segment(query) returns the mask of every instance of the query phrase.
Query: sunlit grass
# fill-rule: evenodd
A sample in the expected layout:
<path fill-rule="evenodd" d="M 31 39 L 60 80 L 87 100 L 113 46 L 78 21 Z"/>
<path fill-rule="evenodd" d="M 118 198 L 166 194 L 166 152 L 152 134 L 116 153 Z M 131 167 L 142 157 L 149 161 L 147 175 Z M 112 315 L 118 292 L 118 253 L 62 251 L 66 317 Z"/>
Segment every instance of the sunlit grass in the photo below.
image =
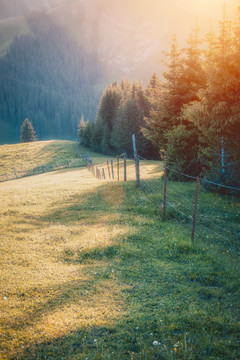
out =
<path fill-rule="evenodd" d="M 161 194 L 147 193 L 136 187 L 134 163 L 128 161 L 128 182 L 95 179 L 86 168 L 61 170 L 0 184 L 0 232 L 0 279 L 0 355 L 1 359 L 118 359 L 202 359 L 235 359 L 239 358 L 238 339 L 238 311 L 239 267 L 234 254 L 222 255 L 208 250 L 209 244 L 196 238 L 196 246 L 192 245 L 188 225 L 169 217 L 164 224 L 151 198 L 158 196 L 157 203 L 162 201 Z M 142 176 L 152 178 L 152 186 L 159 187 L 159 180 L 153 179 L 162 172 L 159 164 L 151 163 L 142 169 Z M 106 167 L 106 158 L 91 153 L 92 161 L 100 167 Z M 220 213 L 227 202 L 222 198 L 218 198 L 216 211 Z M 174 184 L 178 191 L 187 195 L 186 184 Z M 116 159 L 113 166 L 116 173 Z"/>
<path fill-rule="evenodd" d="M 81 326 L 95 326 L 109 323 L 116 319 L 122 311 L 122 299 L 120 295 L 120 289 L 111 278 L 102 284 L 97 275 L 104 271 L 105 265 L 83 265 L 67 261 L 68 254 L 77 251 L 90 251 L 96 247 L 104 248 L 110 245 L 119 237 L 129 231 L 129 227 L 123 225 L 111 226 L 111 222 L 118 219 L 120 215 L 110 212 L 101 212 L 97 217 L 93 216 L 96 212 L 94 200 L 91 204 L 91 196 L 102 183 L 94 179 L 88 171 L 84 169 L 57 173 L 51 173 L 18 180 L 1 184 L 1 218 L 0 222 L 1 230 L 1 296 L 0 300 L 1 312 L 1 329 L 5 329 L 5 335 L 0 331 L 2 337 L 2 344 L 5 348 L 1 356 L 13 355 L 22 350 L 22 346 L 67 334 Z"/>

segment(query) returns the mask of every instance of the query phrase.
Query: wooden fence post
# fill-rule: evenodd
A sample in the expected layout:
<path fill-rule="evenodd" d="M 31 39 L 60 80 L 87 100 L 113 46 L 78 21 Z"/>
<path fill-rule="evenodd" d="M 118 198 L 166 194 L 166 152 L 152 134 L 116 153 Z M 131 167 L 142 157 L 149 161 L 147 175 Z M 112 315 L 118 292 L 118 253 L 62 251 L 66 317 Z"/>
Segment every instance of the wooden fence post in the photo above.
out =
<path fill-rule="evenodd" d="M 199 181 L 199 177 L 197 177 L 196 184 L 195 196 L 194 209 L 193 219 L 192 236 L 192 243 L 194 244 L 195 227 L 196 220 L 197 206 L 198 197 Z"/>
<path fill-rule="evenodd" d="M 165 166 L 164 175 L 164 191 L 163 206 L 163 221 L 165 221 L 166 205 L 166 193 L 167 177 L 167 169 Z"/>
<path fill-rule="evenodd" d="M 136 157 L 137 161 L 137 186 L 140 187 L 140 170 L 139 159 L 140 159 L 137 153 L 137 159 Z"/>
<path fill-rule="evenodd" d="M 134 159 L 136 159 L 136 147 L 135 134 L 132 134 L 133 149 L 134 153 Z"/>
<path fill-rule="evenodd" d="M 117 170 L 118 182 L 119 180 L 119 157 L 117 157 Z"/>
<path fill-rule="evenodd" d="M 136 176 L 137 186 L 138 184 L 138 177 L 137 162 L 137 151 L 136 147 L 135 134 L 132 134 L 133 149 L 134 153 L 135 167 L 136 172 Z"/>
<path fill-rule="evenodd" d="M 105 172 L 103 167 L 102 169 L 102 174 L 104 180 L 105 178 Z"/>
<path fill-rule="evenodd" d="M 126 164 L 126 158 L 127 160 L 126 155 L 125 153 L 124 156 L 124 181 L 127 181 L 127 177 Z"/>
<path fill-rule="evenodd" d="M 107 159 L 107 165 L 108 171 L 109 179 L 111 179 L 110 171 L 109 162 Z"/>
<path fill-rule="evenodd" d="M 112 178 L 114 181 L 114 170 L 113 165 L 113 161 L 111 158 L 111 162 L 112 174 Z"/>
<path fill-rule="evenodd" d="M 139 165 L 139 157 L 137 151 L 136 152 L 136 157 L 135 161 L 136 171 L 136 181 L 138 188 L 140 185 L 140 180 Z"/>
<path fill-rule="evenodd" d="M 14 167 L 13 169 L 15 176 L 15 178 L 18 178 L 17 173 Z"/>

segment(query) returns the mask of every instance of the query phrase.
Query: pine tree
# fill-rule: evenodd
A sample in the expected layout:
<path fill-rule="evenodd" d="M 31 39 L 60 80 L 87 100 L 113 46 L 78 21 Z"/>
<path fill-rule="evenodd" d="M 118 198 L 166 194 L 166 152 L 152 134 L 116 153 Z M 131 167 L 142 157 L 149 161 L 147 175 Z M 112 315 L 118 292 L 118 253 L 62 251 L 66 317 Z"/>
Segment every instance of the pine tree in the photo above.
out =
<path fill-rule="evenodd" d="M 95 151 L 100 151 L 108 152 L 111 146 L 110 143 L 110 136 L 113 128 L 113 124 L 116 116 L 117 109 L 121 99 L 121 92 L 117 82 L 114 82 L 108 86 L 103 93 L 102 97 L 101 97 L 97 113 L 92 136 L 91 141 L 92 146 Z"/>
<path fill-rule="evenodd" d="M 201 160 L 203 164 L 205 176 L 216 182 L 239 186 L 239 180 L 240 176 L 239 167 L 240 145 L 240 50 L 240 15 L 235 25 L 234 42 L 231 33 L 231 27 L 229 22 L 227 22 L 224 15 L 223 20 L 220 25 L 220 34 L 211 51 L 208 51 L 206 60 L 207 68 L 207 84 L 206 89 L 202 89 L 198 95 L 198 100 L 194 102 L 184 110 L 185 116 L 192 120 L 201 133 Z"/>
<path fill-rule="evenodd" d="M 150 116 L 145 118 L 146 125 L 143 131 L 146 137 L 154 143 L 159 148 L 160 152 L 165 158 L 167 165 L 173 167 L 177 170 L 183 172 L 192 172 L 194 175 L 199 173 L 200 166 L 200 162 L 197 155 L 198 139 L 198 130 L 189 119 L 184 116 L 183 110 L 184 106 L 197 99 L 197 94 L 200 89 L 206 87 L 205 74 L 203 69 L 199 47 L 198 32 L 198 26 L 191 33 L 187 47 L 179 52 L 176 37 L 173 37 L 170 50 L 166 54 L 169 58 L 168 70 L 164 74 L 165 82 L 161 83 L 154 74 L 150 82 L 146 91 L 149 95 L 149 100 L 152 108 L 150 112 Z M 192 139 L 194 139 L 194 147 L 193 144 Z M 191 160 L 194 159 L 194 164 Z"/>
<path fill-rule="evenodd" d="M 101 152 L 102 148 L 102 142 L 104 125 L 105 125 L 101 117 L 99 116 L 98 115 L 94 124 L 91 139 L 91 147 L 92 147 L 94 151 Z"/>
<path fill-rule="evenodd" d="M 23 123 L 21 128 L 20 135 L 20 142 L 23 143 L 28 142 L 32 142 L 36 141 L 36 137 L 35 132 L 32 125 L 30 121 L 26 118 Z"/>
<path fill-rule="evenodd" d="M 82 114 L 80 121 L 78 125 L 78 135 L 80 138 L 80 142 L 81 144 L 81 139 L 83 138 L 86 126 L 86 124 L 84 120 L 84 116 Z"/>
<path fill-rule="evenodd" d="M 80 138 L 80 144 L 86 147 L 90 147 L 91 143 L 92 129 L 92 127 L 89 120 L 88 119 L 85 123 L 84 116 L 82 115 L 81 119 L 78 126 L 78 134 Z"/>
<path fill-rule="evenodd" d="M 110 149 L 110 131 L 107 124 L 104 124 L 104 126 L 102 136 L 101 147 L 101 151 L 102 153 L 107 155 L 108 153 L 109 155 Z"/>
<path fill-rule="evenodd" d="M 161 150 L 166 150 L 167 143 L 164 134 L 180 123 L 179 117 L 180 115 L 183 103 L 182 88 L 181 78 L 183 69 L 183 65 L 181 57 L 181 53 L 178 49 L 178 45 L 176 37 L 174 35 L 170 47 L 170 51 L 165 53 L 170 59 L 168 66 L 168 71 L 164 73 L 165 82 L 163 84 L 159 84 L 159 88 L 155 93 L 156 97 L 154 103 L 153 99 L 149 100 L 153 103 L 153 107 L 150 113 L 150 117 L 145 117 L 146 129 L 143 130 L 146 137 Z"/>

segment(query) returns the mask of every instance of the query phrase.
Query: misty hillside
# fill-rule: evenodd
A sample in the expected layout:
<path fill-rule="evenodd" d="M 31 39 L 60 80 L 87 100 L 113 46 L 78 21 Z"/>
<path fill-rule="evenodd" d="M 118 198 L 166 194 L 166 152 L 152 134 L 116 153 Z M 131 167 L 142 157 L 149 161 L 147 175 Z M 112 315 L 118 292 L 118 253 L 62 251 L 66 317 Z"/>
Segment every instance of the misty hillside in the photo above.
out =
<path fill-rule="evenodd" d="M 196 5 L 191 7 L 188 0 L 166 2 L 158 0 L 142 0 L 140 5 L 138 0 L 123 1 L 104 0 L 0 0 L 0 117 L 0 142 L 15 141 L 19 139 L 19 129 L 26 116 L 31 120 L 40 139 L 52 137 L 75 137 L 77 124 L 82 114 L 86 117 L 94 120 L 100 95 L 106 85 L 115 80 L 120 81 L 124 79 L 139 80 L 146 84 L 155 71 L 160 77 L 164 69 L 162 51 L 168 49 L 172 35 L 176 32 L 180 43 L 188 37 L 197 15 L 204 31 L 209 31 L 209 18 L 219 17 L 216 10 L 221 11 L 221 7 L 214 2 L 208 5 L 211 13 L 206 14 L 205 7 L 196 1 Z M 228 0 L 227 6 L 232 12 L 234 0 Z"/>
<path fill-rule="evenodd" d="M 132 0 L 130 4 L 125 0 L 120 3 L 107 0 L 46 0 L 42 2 L 26 0 L 12 0 L 10 1 L 0 0 L 0 10 L 1 14 L 0 21 L 0 28 L 2 35 L 0 35 L 0 55 L 6 52 L 15 35 L 29 33 L 30 30 L 26 21 L 25 17 L 30 14 L 43 12 L 57 25 L 63 28 L 65 32 L 87 52 L 96 52 L 107 77 L 106 83 L 114 79 L 131 78 L 147 81 L 152 74 L 153 69 L 161 68 L 160 60 L 161 54 L 161 47 L 167 45 L 166 32 L 158 31 L 157 27 L 158 21 L 151 22 L 154 11 L 150 6 L 147 14 L 141 10 L 136 0 Z M 165 26 L 162 20 L 161 25 Z M 141 3 L 146 3 L 145 0 Z"/>
<path fill-rule="evenodd" d="M 28 17 L 28 25 L 31 31 L 31 35 L 23 35 L 14 39 L 8 52 L 0 61 L 0 120 L 1 128 L 0 141 L 18 141 L 20 128 L 24 119 L 28 117 L 32 122 L 39 139 L 46 138 L 75 138 L 78 123 L 82 114 L 85 118 L 94 119 L 99 98 L 98 83 L 100 79 L 100 66 L 94 54 L 87 54 L 66 35 L 63 30 L 52 23 L 47 16 L 39 16 Z"/>
<path fill-rule="evenodd" d="M 66 0 L 40 0 L 42 1 L 36 0 L 0 0 L 0 8 L 1 10 L 0 15 L 0 19 L 22 16 L 34 12 L 45 11 L 50 9 L 62 3 L 68 1 Z"/>

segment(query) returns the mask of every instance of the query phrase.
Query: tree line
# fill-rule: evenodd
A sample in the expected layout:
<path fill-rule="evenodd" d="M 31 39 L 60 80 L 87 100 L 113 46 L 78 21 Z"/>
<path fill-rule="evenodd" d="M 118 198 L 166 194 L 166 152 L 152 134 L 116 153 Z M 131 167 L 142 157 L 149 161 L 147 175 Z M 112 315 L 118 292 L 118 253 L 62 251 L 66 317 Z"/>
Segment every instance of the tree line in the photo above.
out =
<path fill-rule="evenodd" d="M 79 133 L 81 143 L 86 146 L 90 146 L 95 150 L 105 153 L 112 150 L 132 153 L 131 134 L 135 133 L 140 154 L 149 158 L 156 157 L 156 152 L 164 160 L 166 165 L 177 171 L 171 173 L 172 178 L 183 180 L 180 172 L 194 176 L 202 176 L 218 183 L 234 186 L 239 186 L 240 182 L 240 57 L 240 7 L 235 22 L 228 22 L 224 16 L 217 33 L 210 31 L 206 36 L 205 47 L 201 46 L 198 28 L 193 29 L 186 45 L 183 49 L 179 49 L 176 35 L 172 39 L 169 52 L 165 52 L 167 59 L 167 68 L 161 80 L 155 72 L 144 90 L 140 83 L 124 81 L 120 84 L 112 83 L 104 92 L 100 101 L 95 122 L 91 124 L 82 118 L 79 124 Z"/>
<path fill-rule="evenodd" d="M 144 125 L 144 117 L 149 114 L 149 102 L 140 82 L 124 80 L 119 84 L 115 81 L 106 88 L 100 100 L 95 122 L 92 124 L 82 118 L 79 124 L 79 134 L 82 145 L 93 148 L 95 150 L 107 154 L 113 151 L 120 153 L 124 152 L 131 156 L 132 151 L 131 134 L 135 133 L 139 154 L 143 156 L 159 157 L 157 149 L 143 134 L 141 129 Z"/>

